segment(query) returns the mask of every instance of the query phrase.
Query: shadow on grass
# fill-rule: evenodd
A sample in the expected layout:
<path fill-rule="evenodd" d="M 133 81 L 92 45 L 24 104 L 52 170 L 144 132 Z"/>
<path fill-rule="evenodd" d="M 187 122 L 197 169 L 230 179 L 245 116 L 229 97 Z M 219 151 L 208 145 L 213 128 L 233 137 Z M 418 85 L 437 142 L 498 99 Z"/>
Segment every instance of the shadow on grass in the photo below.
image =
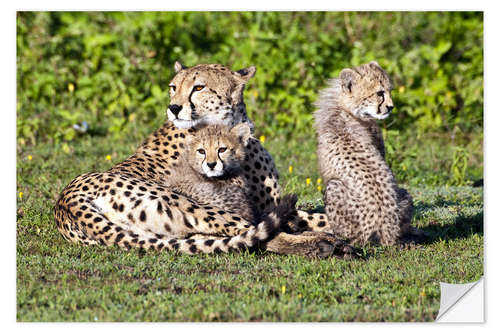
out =
<path fill-rule="evenodd" d="M 419 228 L 426 236 L 415 242 L 418 244 L 427 245 L 444 240 L 451 240 L 463 238 L 467 238 L 474 234 L 483 234 L 483 210 L 481 212 L 471 216 L 460 214 L 455 218 L 454 223 L 442 225 L 432 224 L 432 220 L 428 226 Z M 445 207 L 449 208 L 454 206 L 461 207 L 462 205 L 454 201 L 440 200 L 432 204 L 424 203 L 420 203 L 415 206 L 415 211 L 413 219 L 422 215 L 424 211 L 441 207 Z M 306 207 L 301 208 L 310 213 L 324 213 L 325 211 L 323 205 L 318 205 L 312 208 Z"/>
<path fill-rule="evenodd" d="M 425 239 L 420 244 L 431 244 L 443 240 L 451 240 L 463 238 L 467 238 L 474 234 L 483 234 L 483 212 L 481 212 L 472 216 L 458 215 L 453 224 L 439 225 L 431 225 L 421 228 L 420 228 L 426 235 Z"/>

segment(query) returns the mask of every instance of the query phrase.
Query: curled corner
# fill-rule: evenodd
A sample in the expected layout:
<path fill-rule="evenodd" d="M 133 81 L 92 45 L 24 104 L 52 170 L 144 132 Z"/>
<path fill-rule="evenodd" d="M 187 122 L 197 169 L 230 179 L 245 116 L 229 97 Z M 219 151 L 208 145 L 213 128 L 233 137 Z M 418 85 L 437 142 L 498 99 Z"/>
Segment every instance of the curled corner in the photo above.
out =
<path fill-rule="evenodd" d="M 463 284 L 456 284 L 440 283 L 441 295 L 439 312 L 436 318 L 436 322 L 484 322 L 484 276 L 479 280 L 471 283 Z"/>

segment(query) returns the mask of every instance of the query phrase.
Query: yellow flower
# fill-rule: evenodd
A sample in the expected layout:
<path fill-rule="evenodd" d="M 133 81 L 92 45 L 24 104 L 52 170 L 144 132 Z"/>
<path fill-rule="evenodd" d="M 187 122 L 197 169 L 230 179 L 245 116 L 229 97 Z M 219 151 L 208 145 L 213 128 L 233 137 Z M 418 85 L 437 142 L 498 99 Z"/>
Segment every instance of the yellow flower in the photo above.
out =
<path fill-rule="evenodd" d="M 299 299 L 302 298 L 302 295 L 299 293 L 297 296 Z"/>
<path fill-rule="evenodd" d="M 67 87 L 67 88 L 69 92 L 73 92 L 75 87 L 74 88 L 74 84 L 73 83 L 69 83 Z"/>
<path fill-rule="evenodd" d="M 284 294 L 286 291 L 286 287 L 284 284 L 281 288 L 282 293 Z"/>
<path fill-rule="evenodd" d="M 399 92 L 402 93 L 404 93 L 405 89 L 405 86 L 400 86 L 399 88 Z"/>
<path fill-rule="evenodd" d="M 320 185 L 322 181 L 322 179 L 320 178 L 317 179 L 317 184 Z"/>
<path fill-rule="evenodd" d="M 111 159 L 111 155 L 106 155 L 106 160 L 110 161 Z"/>
<path fill-rule="evenodd" d="M 420 296 L 424 297 L 426 295 L 424 290 L 423 289 L 420 293 Z"/>
<path fill-rule="evenodd" d="M 260 142 L 263 143 L 264 143 L 266 138 L 264 137 L 266 136 L 262 135 L 259 137 Z"/>
<path fill-rule="evenodd" d="M 62 146 L 63 153 L 64 151 L 66 154 L 70 153 L 70 148 L 68 144 L 66 143 L 65 142 Z"/>
<path fill-rule="evenodd" d="M 311 179 L 310 178 L 306 178 L 306 183 L 308 186 L 311 182 Z"/>
<path fill-rule="evenodd" d="M 407 170 L 407 166 L 403 164 L 402 167 L 403 171 L 406 171 Z"/>
<path fill-rule="evenodd" d="M 293 166 L 290 165 L 288 169 L 290 174 L 291 173 L 293 172 Z"/>
<path fill-rule="evenodd" d="M 29 161 L 30 160 L 31 162 L 32 158 L 32 155 L 28 155 L 27 157 Z"/>
<path fill-rule="evenodd" d="M 322 190 L 322 186 L 320 185 L 318 185 L 317 188 L 318 191 L 321 191 Z"/>
<path fill-rule="evenodd" d="M 19 192 L 19 197 L 21 200 L 23 196 L 23 192 Z"/>

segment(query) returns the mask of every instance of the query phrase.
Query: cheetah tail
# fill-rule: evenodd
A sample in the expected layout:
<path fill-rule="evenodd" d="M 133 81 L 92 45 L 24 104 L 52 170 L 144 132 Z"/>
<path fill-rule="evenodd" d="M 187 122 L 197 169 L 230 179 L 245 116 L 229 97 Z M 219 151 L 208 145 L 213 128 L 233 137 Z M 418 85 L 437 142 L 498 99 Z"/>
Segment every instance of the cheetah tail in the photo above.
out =
<path fill-rule="evenodd" d="M 132 247 L 151 248 L 159 250 L 176 250 L 182 253 L 190 254 L 207 253 L 218 253 L 242 250 L 253 247 L 268 240 L 280 231 L 281 227 L 285 224 L 297 214 L 295 207 L 297 199 L 296 195 L 288 195 L 281 198 L 280 203 L 267 215 L 263 217 L 261 222 L 256 225 L 252 226 L 240 234 L 232 237 L 227 237 L 215 239 L 179 239 L 173 238 L 169 239 L 153 237 L 150 235 L 144 234 L 140 235 L 136 234 L 127 235 L 118 244 L 128 248 Z M 129 240 L 127 236 L 133 237 L 131 241 Z M 126 241 L 125 246 L 123 241 Z"/>
<path fill-rule="evenodd" d="M 280 198 L 279 203 L 269 215 L 274 215 L 278 220 L 280 224 L 279 226 L 281 229 L 287 226 L 288 222 L 295 219 L 297 217 L 298 213 L 296 208 L 297 196 L 296 194 L 289 194 Z"/>

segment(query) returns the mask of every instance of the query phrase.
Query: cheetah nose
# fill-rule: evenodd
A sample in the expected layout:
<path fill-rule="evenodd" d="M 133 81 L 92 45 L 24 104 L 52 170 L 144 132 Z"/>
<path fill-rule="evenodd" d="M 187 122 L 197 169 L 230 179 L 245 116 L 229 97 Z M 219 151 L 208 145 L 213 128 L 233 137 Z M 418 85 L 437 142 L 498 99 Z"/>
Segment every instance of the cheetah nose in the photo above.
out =
<path fill-rule="evenodd" d="M 394 107 L 394 106 L 391 105 L 390 107 L 389 105 L 387 106 L 386 107 L 388 113 L 392 111 Z"/>
<path fill-rule="evenodd" d="M 212 163 L 207 162 L 207 165 L 212 171 L 216 165 L 216 162 L 210 162 Z"/>
<path fill-rule="evenodd" d="M 182 109 L 182 105 L 172 104 L 168 106 L 168 108 L 176 117 Z"/>

